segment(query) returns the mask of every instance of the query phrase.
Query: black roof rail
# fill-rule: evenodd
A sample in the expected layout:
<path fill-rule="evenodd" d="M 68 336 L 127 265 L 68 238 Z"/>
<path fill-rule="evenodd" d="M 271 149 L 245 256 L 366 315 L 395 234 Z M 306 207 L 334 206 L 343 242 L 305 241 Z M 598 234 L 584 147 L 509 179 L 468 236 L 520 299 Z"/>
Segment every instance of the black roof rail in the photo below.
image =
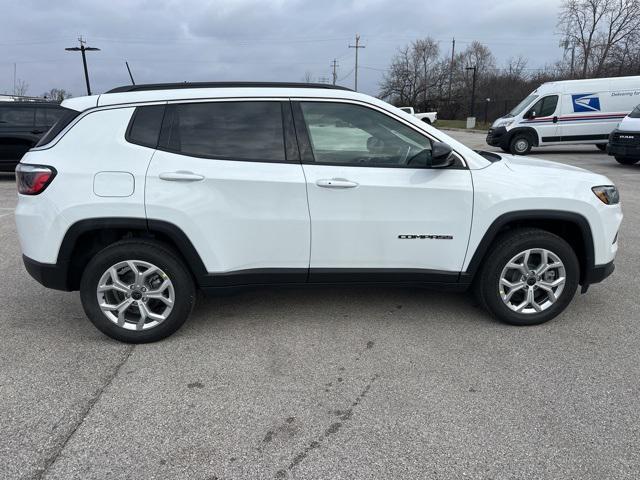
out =
<path fill-rule="evenodd" d="M 116 93 L 142 91 L 156 90 L 179 89 L 210 88 L 285 88 L 300 88 L 331 89 L 352 91 L 350 88 L 322 83 L 306 83 L 284 82 L 183 82 L 181 83 L 164 83 L 148 84 L 128 85 L 114 88 L 104 93 Z"/>

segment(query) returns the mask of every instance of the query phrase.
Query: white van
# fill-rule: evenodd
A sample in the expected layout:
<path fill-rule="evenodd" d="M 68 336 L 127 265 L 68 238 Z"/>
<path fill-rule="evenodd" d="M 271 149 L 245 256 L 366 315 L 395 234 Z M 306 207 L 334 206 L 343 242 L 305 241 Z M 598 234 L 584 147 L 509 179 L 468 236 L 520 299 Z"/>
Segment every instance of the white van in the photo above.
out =
<path fill-rule="evenodd" d="M 533 146 L 576 144 L 594 144 L 604 152 L 610 133 L 618 124 L 640 101 L 640 76 L 562 81 L 544 83 L 515 107 L 510 113 L 496 120 L 488 131 L 487 144 L 494 146 L 498 146 L 507 152 L 518 155 L 527 155 Z"/>

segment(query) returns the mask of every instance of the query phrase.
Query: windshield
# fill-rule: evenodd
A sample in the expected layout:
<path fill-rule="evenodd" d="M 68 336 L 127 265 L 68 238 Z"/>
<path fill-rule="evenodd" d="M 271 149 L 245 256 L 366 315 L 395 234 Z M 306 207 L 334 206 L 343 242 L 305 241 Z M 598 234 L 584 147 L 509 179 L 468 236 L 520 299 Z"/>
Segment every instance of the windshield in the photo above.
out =
<path fill-rule="evenodd" d="M 527 97 L 518 104 L 507 116 L 511 116 L 511 117 L 515 116 L 519 114 L 528 106 L 534 101 L 538 98 L 538 95 L 530 95 Z"/>
<path fill-rule="evenodd" d="M 633 110 L 628 116 L 628 117 L 633 118 L 640 118 L 640 104 L 633 109 Z"/>

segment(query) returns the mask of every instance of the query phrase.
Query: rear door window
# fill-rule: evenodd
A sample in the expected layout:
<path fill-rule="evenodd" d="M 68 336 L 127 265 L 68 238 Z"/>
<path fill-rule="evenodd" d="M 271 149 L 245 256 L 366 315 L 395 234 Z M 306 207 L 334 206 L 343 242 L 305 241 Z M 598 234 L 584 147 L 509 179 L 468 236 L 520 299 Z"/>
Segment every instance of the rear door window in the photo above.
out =
<path fill-rule="evenodd" d="M 172 104 L 167 107 L 166 119 L 160 146 L 165 149 L 186 155 L 213 159 L 251 161 L 277 162 L 286 161 L 282 108 L 282 101 L 232 101 L 230 102 L 215 102 Z"/>

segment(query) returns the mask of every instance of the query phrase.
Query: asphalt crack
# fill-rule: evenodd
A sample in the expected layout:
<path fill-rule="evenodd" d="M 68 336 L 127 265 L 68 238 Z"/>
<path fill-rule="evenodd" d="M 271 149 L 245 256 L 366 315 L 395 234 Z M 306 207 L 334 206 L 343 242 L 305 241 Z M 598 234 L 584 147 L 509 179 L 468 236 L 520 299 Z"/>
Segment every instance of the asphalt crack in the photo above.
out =
<path fill-rule="evenodd" d="M 299 452 L 295 455 L 289 465 L 284 469 L 278 470 L 275 474 L 274 478 L 278 480 L 283 479 L 287 477 L 287 472 L 292 470 L 304 460 L 305 460 L 310 453 L 321 446 L 322 442 L 340 431 L 344 424 L 343 422 L 349 421 L 353 415 L 353 411 L 363 400 L 370 390 L 374 382 L 380 377 L 377 373 L 371 377 L 366 385 L 346 409 L 333 411 L 341 421 L 335 422 L 329 425 L 322 434 L 313 440 Z"/>
<path fill-rule="evenodd" d="M 31 477 L 34 480 L 42 480 L 57 460 L 69 442 L 76 432 L 84 422 L 87 417 L 104 392 L 111 384 L 123 366 L 131 355 L 135 347 L 134 345 L 128 345 L 122 357 L 107 376 L 103 383 L 94 393 L 82 409 L 79 418 L 70 427 L 68 432 L 64 436 L 54 450 L 52 454 L 45 459 L 44 466 Z"/>

